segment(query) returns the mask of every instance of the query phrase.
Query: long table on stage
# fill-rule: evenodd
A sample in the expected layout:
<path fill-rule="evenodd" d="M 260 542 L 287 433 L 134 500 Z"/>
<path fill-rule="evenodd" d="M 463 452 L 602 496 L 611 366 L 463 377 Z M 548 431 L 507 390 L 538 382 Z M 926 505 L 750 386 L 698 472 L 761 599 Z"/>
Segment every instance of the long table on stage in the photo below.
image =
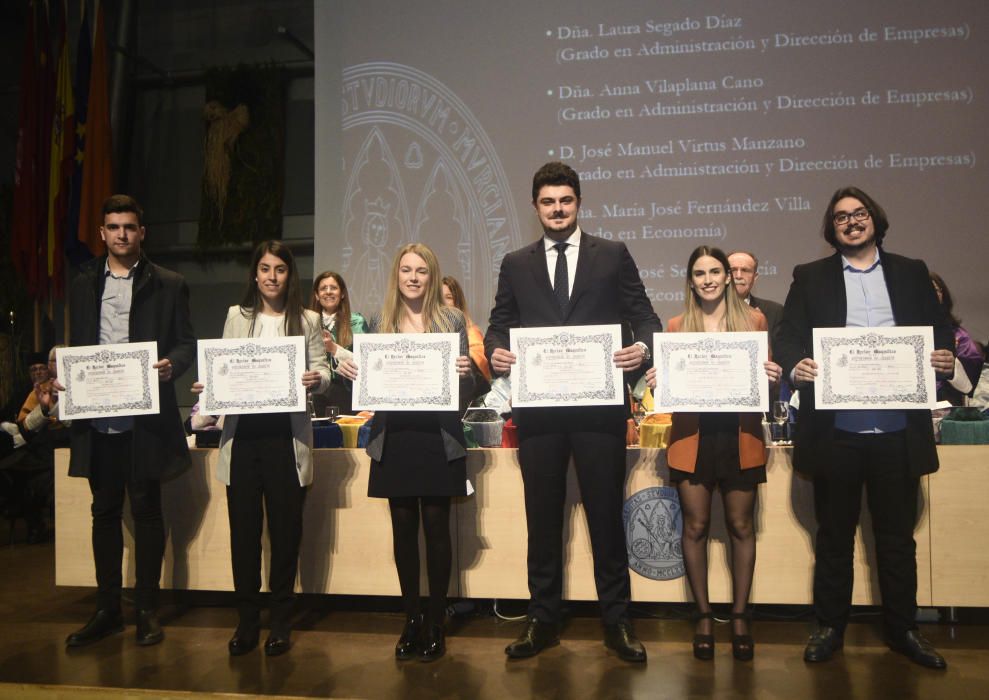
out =
<path fill-rule="evenodd" d="M 388 502 L 365 496 L 370 460 L 362 449 L 330 449 L 314 451 L 314 482 L 306 497 L 298 587 L 302 592 L 363 595 L 399 595 L 392 553 Z M 941 471 L 922 479 L 916 530 L 919 605 L 989 607 L 989 496 L 989 446 L 940 446 Z M 476 494 L 455 500 L 451 512 L 454 558 L 449 595 L 458 597 L 526 599 L 526 529 L 521 475 L 514 449 L 470 449 L 466 469 Z M 811 482 L 793 471 L 788 448 L 773 447 L 767 467 L 768 483 L 760 485 L 756 509 L 757 561 L 751 600 L 755 603 L 810 604 L 812 589 L 814 519 Z M 163 484 L 163 504 L 168 538 L 162 580 L 163 589 L 232 590 L 225 487 L 213 477 L 216 450 L 192 450 L 193 468 Z M 91 541 L 90 493 L 87 480 L 67 477 L 68 450 L 56 450 L 56 585 L 95 586 Z M 572 600 L 596 600 L 588 532 L 571 466 L 564 529 L 566 566 L 564 596 Z M 709 555 L 711 599 L 717 602 L 730 601 L 729 546 L 719 497 L 715 494 Z M 854 604 L 870 605 L 879 601 L 874 548 L 866 507 L 856 539 Z M 628 449 L 625 496 L 669 482 L 664 449 Z M 680 602 L 690 600 L 686 577 L 658 582 L 632 572 L 632 596 L 637 601 Z M 125 585 L 133 586 L 134 555 L 130 521 L 125 518 Z"/>

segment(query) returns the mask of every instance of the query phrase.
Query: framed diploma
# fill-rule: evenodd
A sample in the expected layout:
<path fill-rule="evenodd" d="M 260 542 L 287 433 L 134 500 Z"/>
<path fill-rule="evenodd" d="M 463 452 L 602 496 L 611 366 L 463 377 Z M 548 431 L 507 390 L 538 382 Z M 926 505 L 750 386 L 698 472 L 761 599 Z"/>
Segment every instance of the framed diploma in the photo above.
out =
<path fill-rule="evenodd" d="M 141 415 L 159 413 L 159 392 L 158 371 L 152 366 L 158 361 L 156 341 L 148 342 L 69 347 L 56 349 L 57 375 L 66 390 L 59 396 L 58 411 L 60 420 Z"/>
<path fill-rule="evenodd" d="M 936 399 L 935 372 L 929 360 L 934 347 L 932 327 L 891 327 L 813 328 L 813 354 L 818 366 L 818 375 L 814 385 L 816 408 L 849 410 L 882 409 L 930 409 L 935 407 Z"/>
<path fill-rule="evenodd" d="M 765 331 L 750 332 L 684 332 L 655 334 L 653 355 L 657 378 L 657 384 L 654 394 L 654 410 L 658 412 L 766 412 L 769 407 L 769 387 L 764 365 L 768 358 L 768 337 Z"/>
<path fill-rule="evenodd" d="M 265 338 L 236 338 L 199 340 L 197 346 L 200 380 L 205 386 L 200 398 L 201 412 L 206 415 L 299 412 L 306 410 L 306 390 L 302 383 L 302 375 L 306 370 L 305 341 L 301 335 Z"/>
<path fill-rule="evenodd" d="M 517 361 L 511 372 L 512 406 L 517 407 L 619 405 L 624 402 L 624 384 L 621 370 L 614 365 L 613 355 L 621 346 L 621 327 L 617 324 L 510 329 L 510 351 L 516 355 Z"/>
<path fill-rule="evenodd" d="M 354 336 L 354 360 L 358 367 L 358 375 L 353 387 L 353 407 L 358 410 L 414 411 L 423 410 L 457 411 L 459 407 L 459 380 L 456 370 L 456 359 L 459 355 L 460 345 L 459 335 L 455 333 L 401 333 L 397 334 L 358 334 Z"/>

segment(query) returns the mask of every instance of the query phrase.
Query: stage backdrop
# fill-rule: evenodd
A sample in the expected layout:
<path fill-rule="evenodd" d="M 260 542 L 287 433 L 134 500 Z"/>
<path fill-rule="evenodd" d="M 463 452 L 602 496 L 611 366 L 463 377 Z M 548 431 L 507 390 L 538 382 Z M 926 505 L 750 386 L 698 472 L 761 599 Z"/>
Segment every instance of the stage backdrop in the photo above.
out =
<path fill-rule="evenodd" d="M 477 324 L 485 327 L 503 255 L 540 235 L 530 201 L 531 174 L 546 160 L 563 159 L 579 171 L 583 189 L 582 225 L 588 233 L 627 242 L 657 310 L 664 320 L 682 310 L 686 257 L 699 244 L 754 251 L 760 260 L 757 295 L 784 301 L 794 265 L 829 253 L 820 233 L 823 209 L 835 188 L 855 183 L 885 206 L 891 222 L 887 243 L 892 251 L 923 258 L 947 280 L 965 324 L 979 340 L 989 336 L 986 265 L 989 255 L 989 180 L 986 163 L 989 134 L 989 4 L 981 0 L 948 0 L 938 3 L 764 0 L 750 3 L 711 0 L 536 3 L 518 0 L 471 4 L 457 0 L 315 1 L 316 82 L 316 271 L 335 269 L 346 277 L 355 309 L 372 314 L 380 307 L 390 262 L 398 245 L 423 240 L 438 252 L 444 272 L 461 279 Z"/>

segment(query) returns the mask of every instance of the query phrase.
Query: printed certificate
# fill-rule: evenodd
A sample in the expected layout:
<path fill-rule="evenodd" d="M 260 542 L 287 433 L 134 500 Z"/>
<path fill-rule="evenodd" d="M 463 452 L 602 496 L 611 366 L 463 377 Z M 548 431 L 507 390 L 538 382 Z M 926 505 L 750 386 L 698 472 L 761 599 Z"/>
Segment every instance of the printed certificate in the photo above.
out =
<path fill-rule="evenodd" d="M 900 327 L 829 328 L 813 328 L 813 354 L 818 366 L 818 375 L 814 385 L 816 407 L 830 409 L 932 409 L 936 402 L 936 380 L 930 357 L 934 347 L 932 327 Z"/>
<path fill-rule="evenodd" d="M 512 407 L 619 405 L 624 403 L 624 384 L 621 370 L 614 365 L 613 354 L 621 348 L 621 327 L 617 324 L 510 329 L 510 351 L 516 355 L 517 361 L 511 372 Z"/>
<path fill-rule="evenodd" d="M 654 394 L 654 410 L 658 412 L 766 412 L 769 407 L 769 382 L 763 365 L 768 359 L 768 337 L 765 331 L 749 332 L 683 332 L 654 334 L 654 347 L 653 354 L 657 377 L 657 384 Z"/>
<path fill-rule="evenodd" d="M 400 333 L 396 334 L 358 334 L 354 336 L 354 361 L 358 367 L 358 375 L 353 387 L 353 407 L 358 410 L 379 410 L 402 411 L 427 410 L 454 411 L 459 410 L 459 378 L 456 371 L 456 359 L 460 353 L 459 333 Z"/>
<path fill-rule="evenodd" d="M 265 338 L 236 338 L 199 340 L 197 346 L 200 379 L 205 388 L 200 398 L 202 415 L 301 412 L 306 411 L 306 390 L 302 383 L 302 374 L 306 371 L 305 342 L 303 335 Z"/>
<path fill-rule="evenodd" d="M 60 348 L 56 350 L 57 373 L 59 381 L 66 388 L 59 396 L 58 411 L 60 420 L 129 416 L 159 413 L 159 392 L 158 371 L 152 367 L 158 360 L 156 341 L 113 344 Z"/>

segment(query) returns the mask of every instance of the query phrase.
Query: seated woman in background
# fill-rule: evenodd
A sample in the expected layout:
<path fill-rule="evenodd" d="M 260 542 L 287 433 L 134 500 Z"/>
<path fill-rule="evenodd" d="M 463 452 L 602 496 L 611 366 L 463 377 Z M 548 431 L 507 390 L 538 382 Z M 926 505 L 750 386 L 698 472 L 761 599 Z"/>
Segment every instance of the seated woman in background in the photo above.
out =
<path fill-rule="evenodd" d="M 949 380 L 937 379 L 937 401 L 949 401 L 952 405 L 959 406 L 965 405 L 967 397 L 971 397 L 979 381 L 983 363 L 983 354 L 976 343 L 961 325 L 961 321 L 953 312 L 953 298 L 943 279 L 936 273 L 930 271 L 930 278 L 942 307 L 949 319 L 954 331 L 955 341 L 955 375 Z"/>
<path fill-rule="evenodd" d="M 344 280 L 337 272 L 325 271 L 317 276 L 313 284 L 312 310 L 320 313 L 322 325 L 322 335 L 327 361 L 334 372 L 330 390 L 325 396 L 314 396 L 314 405 L 317 415 L 324 415 L 325 406 L 337 406 L 342 414 L 352 414 L 352 386 L 350 381 L 335 371 L 339 361 L 352 358 L 353 338 L 354 334 L 367 332 L 367 322 L 361 314 L 352 311 L 347 286 Z"/>
<path fill-rule="evenodd" d="M 465 437 L 458 412 L 425 410 L 421 411 L 378 411 L 375 415 L 367 448 L 371 461 L 368 497 L 388 498 L 393 534 L 393 550 L 406 618 L 405 626 L 394 651 L 397 659 L 404 660 L 418 657 L 420 661 L 434 661 L 445 654 L 444 619 L 452 562 L 450 523 L 451 497 L 467 495 Z M 465 318 L 461 312 L 442 303 L 439 265 L 435 254 L 424 244 L 412 243 L 401 247 L 394 260 L 380 317 L 371 323 L 371 333 L 459 333 L 460 353 L 456 360 L 461 395 L 469 392 L 472 383 Z M 429 602 L 424 619 L 421 611 L 420 596 L 419 522 L 421 518 L 425 539 Z M 351 379 L 372 369 L 356 366 L 350 359 L 341 361 L 339 370 Z"/>
<path fill-rule="evenodd" d="M 733 598 L 731 615 L 733 656 L 739 660 L 753 659 L 754 643 L 749 632 L 746 610 L 754 572 L 756 545 L 753 521 L 757 485 L 766 481 L 766 454 L 761 425 L 762 413 L 681 413 L 673 413 L 670 443 L 667 454 L 671 482 L 676 483 L 683 516 L 682 550 L 687 576 L 698 610 L 693 650 L 696 659 L 711 660 L 714 654 L 713 617 L 708 591 L 708 560 L 707 551 L 713 490 L 720 488 L 731 548 L 731 567 Z M 763 313 L 746 305 L 736 291 L 727 256 L 719 249 L 701 245 L 689 256 L 685 313 L 669 320 L 667 332 L 702 332 L 767 331 L 768 325 Z M 771 384 L 778 383 L 782 371 L 778 364 L 768 360 L 763 366 Z M 656 386 L 656 370 L 652 367 L 646 374 L 647 383 L 653 390 Z"/>
<path fill-rule="evenodd" d="M 467 309 L 466 297 L 458 281 L 453 276 L 444 276 L 442 280 L 442 300 L 446 306 L 459 309 L 463 314 L 467 324 L 467 333 L 469 344 L 469 356 L 471 361 L 474 378 L 474 390 L 470 396 L 461 397 L 461 412 L 476 397 L 486 393 L 490 390 L 491 372 L 484 348 L 484 341 L 483 334 L 479 328 L 472 320 Z"/>

